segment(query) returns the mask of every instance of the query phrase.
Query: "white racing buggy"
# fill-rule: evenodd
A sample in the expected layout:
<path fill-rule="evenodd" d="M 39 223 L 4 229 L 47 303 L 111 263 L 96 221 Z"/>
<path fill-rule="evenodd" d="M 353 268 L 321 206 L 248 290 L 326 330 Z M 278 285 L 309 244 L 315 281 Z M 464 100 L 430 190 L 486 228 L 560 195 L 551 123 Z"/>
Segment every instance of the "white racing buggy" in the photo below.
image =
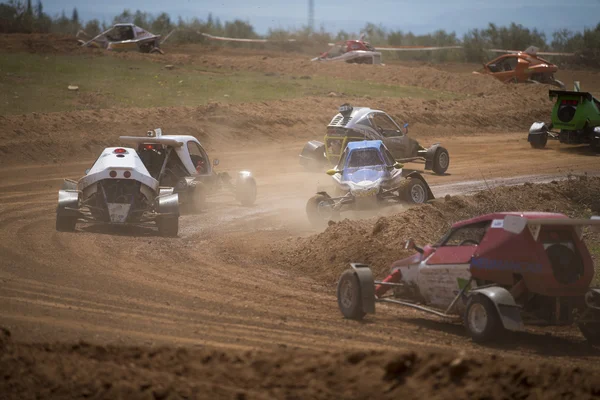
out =
<path fill-rule="evenodd" d="M 147 225 L 155 222 L 159 232 L 162 236 L 177 236 L 179 213 L 178 195 L 173 193 L 173 187 L 160 187 L 158 180 L 152 177 L 135 150 L 131 148 L 112 147 L 104 149 L 100 156 L 82 178 L 77 181 L 66 179 L 59 193 L 56 214 L 56 231 L 74 231 L 78 221 L 119 225 Z"/>
<path fill-rule="evenodd" d="M 211 164 L 207 153 L 201 144 L 195 137 L 186 135 L 163 135 L 161 128 L 147 132 L 147 137 L 121 136 L 120 139 L 125 142 L 135 144 L 141 160 L 152 176 L 163 186 L 174 187 L 174 193 L 179 194 L 179 202 L 187 212 L 200 212 L 204 207 L 207 196 L 216 194 L 223 190 L 232 194 L 243 206 L 250 206 L 254 204 L 257 192 L 255 179 L 250 171 L 238 171 L 235 181 L 227 172 L 217 173 L 213 167 L 219 165 L 219 160 L 215 158 Z"/>

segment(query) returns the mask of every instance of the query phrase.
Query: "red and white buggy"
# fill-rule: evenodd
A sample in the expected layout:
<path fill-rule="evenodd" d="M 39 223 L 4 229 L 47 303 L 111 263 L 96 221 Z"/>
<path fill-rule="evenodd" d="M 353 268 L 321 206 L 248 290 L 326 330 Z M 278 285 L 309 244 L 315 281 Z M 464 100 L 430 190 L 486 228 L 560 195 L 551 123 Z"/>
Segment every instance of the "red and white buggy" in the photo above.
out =
<path fill-rule="evenodd" d="M 361 319 L 367 314 L 375 312 L 375 303 L 384 302 L 407 306 L 445 318 L 462 320 L 472 340 L 481 342 L 493 339 L 504 329 L 514 331 L 523 329 L 525 323 L 551 325 L 577 324 L 586 339 L 595 344 L 600 344 L 600 289 L 590 287 L 594 274 L 594 263 L 583 239 L 583 227 L 590 224 L 594 229 L 600 228 L 600 218 L 582 219 L 571 219 L 562 214 L 534 212 L 514 212 L 489 214 L 454 224 L 438 243 L 420 248 L 410 239 L 405 246 L 418 252 L 413 256 L 393 262 L 390 273 L 383 281 L 376 281 L 368 265 L 352 263 L 352 268 L 343 273 L 338 283 L 337 294 L 339 308 L 346 318 Z"/>

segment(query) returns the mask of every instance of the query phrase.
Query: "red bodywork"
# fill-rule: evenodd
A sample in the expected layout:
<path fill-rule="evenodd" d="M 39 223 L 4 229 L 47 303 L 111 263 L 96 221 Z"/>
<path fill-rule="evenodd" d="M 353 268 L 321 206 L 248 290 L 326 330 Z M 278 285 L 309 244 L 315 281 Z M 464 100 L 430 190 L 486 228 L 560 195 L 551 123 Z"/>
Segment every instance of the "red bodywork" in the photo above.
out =
<path fill-rule="evenodd" d="M 418 268 L 420 261 L 427 259 L 426 264 L 470 265 L 469 270 L 473 278 L 481 284 L 493 283 L 510 289 L 519 283 L 519 296 L 526 293 L 552 297 L 583 297 L 588 290 L 594 274 L 594 265 L 590 254 L 579 233 L 579 227 L 564 225 L 542 225 L 536 241 L 533 228 L 526 227 L 520 234 L 512 233 L 498 226 L 494 227 L 492 222 L 504 220 L 507 215 L 514 215 L 523 217 L 530 221 L 538 219 L 569 219 L 565 214 L 534 212 L 494 213 L 455 223 L 452 227 L 449 235 L 460 229 L 479 224 L 486 226 L 484 235 L 478 245 L 462 245 L 444 246 L 443 241 L 437 246 L 425 246 L 423 254 L 417 253 L 410 257 L 392 263 L 392 272 L 385 281 L 399 283 L 403 277 L 397 268 L 404 267 Z M 565 253 L 559 253 L 552 262 L 547 249 L 554 245 L 560 245 L 570 248 L 577 257 L 568 259 L 567 266 L 563 263 Z M 377 285 L 375 294 L 380 297 L 390 286 Z"/>
<path fill-rule="evenodd" d="M 360 40 L 348 40 L 344 42 L 337 42 L 332 48 L 325 52 L 320 55 L 320 58 L 328 58 L 337 57 L 347 52 L 360 50 L 365 51 L 375 51 L 372 45 L 368 42 Z"/>
<path fill-rule="evenodd" d="M 505 83 L 525 83 L 533 81 L 535 82 L 551 84 L 561 88 L 565 86 L 554 78 L 554 74 L 558 71 L 558 67 L 549 61 L 534 54 L 530 54 L 525 52 L 519 52 L 515 54 L 506 54 L 498 57 L 483 65 L 483 69 L 476 73 L 488 74 Z"/>

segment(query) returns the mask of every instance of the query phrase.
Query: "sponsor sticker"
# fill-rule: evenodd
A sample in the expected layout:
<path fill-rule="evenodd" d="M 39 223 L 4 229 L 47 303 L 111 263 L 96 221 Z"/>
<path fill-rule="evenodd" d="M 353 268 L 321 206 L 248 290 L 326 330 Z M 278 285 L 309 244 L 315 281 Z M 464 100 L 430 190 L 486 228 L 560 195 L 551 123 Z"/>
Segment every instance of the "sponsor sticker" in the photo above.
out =
<path fill-rule="evenodd" d="M 495 219 L 492 221 L 491 228 L 503 228 L 504 226 L 504 220 L 502 219 Z"/>

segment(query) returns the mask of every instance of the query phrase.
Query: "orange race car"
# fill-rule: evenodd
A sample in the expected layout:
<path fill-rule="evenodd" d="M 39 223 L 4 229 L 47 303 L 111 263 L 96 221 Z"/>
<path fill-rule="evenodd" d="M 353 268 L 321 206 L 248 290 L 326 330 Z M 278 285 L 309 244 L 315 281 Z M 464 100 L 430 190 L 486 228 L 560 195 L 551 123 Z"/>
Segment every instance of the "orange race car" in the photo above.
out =
<path fill-rule="evenodd" d="M 554 74 L 559 69 L 556 65 L 538 56 L 538 52 L 536 47 L 532 46 L 523 51 L 502 55 L 483 65 L 483 69 L 473 73 L 478 74 L 488 74 L 505 83 L 541 83 L 553 85 L 563 89 L 565 88 L 564 84 L 560 81 L 554 78 Z"/>

